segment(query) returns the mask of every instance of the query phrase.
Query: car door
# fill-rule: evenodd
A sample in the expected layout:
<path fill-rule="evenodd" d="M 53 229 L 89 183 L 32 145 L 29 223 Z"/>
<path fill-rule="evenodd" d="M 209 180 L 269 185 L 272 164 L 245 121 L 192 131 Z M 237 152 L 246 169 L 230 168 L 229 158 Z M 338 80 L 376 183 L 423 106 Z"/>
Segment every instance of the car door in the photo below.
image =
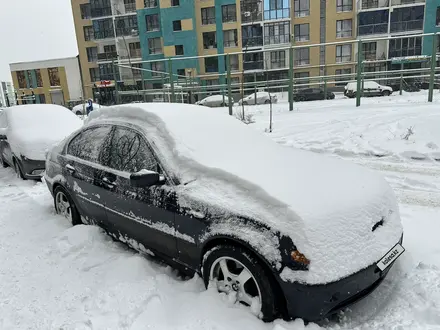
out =
<path fill-rule="evenodd" d="M 100 125 L 88 128 L 82 131 L 78 134 L 68 143 L 63 161 L 63 174 L 66 178 L 69 191 L 77 206 L 80 213 L 88 223 L 96 224 L 107 230 L 111 230 L 105 209 L 106 205 L 103 193 L 104 189 L 102 184 L 98 179 L 102 170 L 101 160 L 105 158 L 106 147 L 111 139 L 112 125 Z"/>
<path fill-rule="evenodd" d="M 7 116 L 6 112 L 2 111 L 0 113 L 0 157 L 2 157 L 8 164 L 12 165 L 12 152 L 9 144 L 7 135 L 8 131 L 8 125 Z"/>
<path fill-rule="evenodd" d="M 133 127 L 115 126 L 108 159 L 104 160 L 105 170 L 100 173 L 100 180 L 105 184 L 105 200 L 109 202 L 106 208 L 109 221 L 112 225 L 118 238 L 127 239 L 133 239 L 160 254 L 173 258 L 177 258 L 177 250 L 174 221 L 176 207 L 175 194 L 173 189 L 169 183 L 150 187 L 141 188 L 132 186 L 130 182 L 130 175 L 141 170 L 160 172 L 159 163 L 143 135 Z"/>

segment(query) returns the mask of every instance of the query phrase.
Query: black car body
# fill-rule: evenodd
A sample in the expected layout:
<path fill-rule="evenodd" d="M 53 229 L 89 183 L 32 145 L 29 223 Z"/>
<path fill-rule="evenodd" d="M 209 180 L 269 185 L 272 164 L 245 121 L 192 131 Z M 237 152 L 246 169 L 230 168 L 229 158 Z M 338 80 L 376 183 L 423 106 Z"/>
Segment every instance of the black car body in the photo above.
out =
<path fill-rule="evenodd" d="M 97 224 L 111 235 L 127 243 L 137 250 L 151 252 L 173 266 L 191 274 L 197 272 L 208 282 L 207 276 L 213 272 L 214 265 L 209 263 L 209 259 L 224 248 L 238 259 L 249 256 L 250 264 L 245 259 L 243 263 L 257 279 L 257 287 L 268 297 L 262 299 L 263 318 L 268 321 L 279 315 L 292 318 L 300 317 L 310 321 L 319 320 L 349 305 L 374 290 L 386 275 L 390 267 L 384 272 L 378 271 L 375 264 L 337 281 L 323 285 L 312 285 L 286 281 L 280 274 L 287 269 L 297 272 L 307 272 L 310 261 L 298 251 L 292 239 L 259 219 L 259 215 L 230 208 L 226 210 L 218 207 L 215 201 L 208 198 L 202 191 L 221 190 L 221 185 L 234 184 L 229 180 L 220 179 L 211 186 L 205 186 L 196 194 L 191 193 L 191 186 L 203 181 L 206 168 L 196 166 L 202 175 L 193 181 L 182 181 L 179 171 L 171 170 L 167 163 L 167 157 L 175 153 L 172 144 L 168 145 L 160 139 L 169 135 L 165 126 L 154 117 L 150 123 L 133 120 L 134 106 L 114 107 L 119 113 L 104 119 L 91 120 L 85 127 L 62 142 L 47 155 L 45 181 L 55 200 L 55 208 L 75 223 Z M 59 195 L 66 203 L 71 212 L 66 212 L 63 206 L 58 207 L 57 200 Z M 189 105 L 179 105 L 183 110 L 197 108 Z M 162 106 L 148 104 L 145 109 Z M 159 140 L 150 137 L 153 131 Z M 279 242 L 274 250 L 273 241 Z M 104 110 L 110 114 L 113 108 Z M 277 255 L 276 259 L 272 257 L 274 251 Z"/>
<path fill-rule="evenodd" d="M 327 93 L 325 93 L 324 89 L 316 88 L 305 88 L 307 89 L 298 90 L 298 91 L 294 93 L 294 102 L 305 101 L 321 100 L 330 99 L 334 99 L 336 95 L 332 92 L 327 91 Z"/>

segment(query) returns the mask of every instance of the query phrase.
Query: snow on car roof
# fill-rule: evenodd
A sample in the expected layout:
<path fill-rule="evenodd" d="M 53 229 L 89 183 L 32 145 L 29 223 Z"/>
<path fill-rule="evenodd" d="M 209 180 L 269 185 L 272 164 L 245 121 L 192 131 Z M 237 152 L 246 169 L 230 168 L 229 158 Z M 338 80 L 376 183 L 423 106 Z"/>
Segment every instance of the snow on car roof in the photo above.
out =
<path fill-rule="evenodd" d="M 185 183 L 192 182 L 182 188 L 188 195 L 218 204 L 218 208 L 231 209 L 263 221 L 270 226 L 291 237 L 300 251 L 313 261 L 311 265 L 312 272 L 286 275 L 288 279 L 303 280 L 312 283 L 320 283 L 338 279 L 378 260 L 391 248 L 390 240 L 396 243 L 400 237 L 401 229 L 394 195 L 385 181 L 374 173 L 352 164 L 309 152 L 281 146 L 251 127 L 228 115 L 189 104 L 150 103 L 112 107 L 92 112 L 87 123 L 110 120 L 122 120 L 143 127 L 146 134 L 166 160 L 165 164 Z M 388 217 L 391 209 L 394 214 L 381 230 L 373 235 L 371 227 L 383 217 Z M 359 251 L 359 243 L 364 247 L 364 251 Z"/>

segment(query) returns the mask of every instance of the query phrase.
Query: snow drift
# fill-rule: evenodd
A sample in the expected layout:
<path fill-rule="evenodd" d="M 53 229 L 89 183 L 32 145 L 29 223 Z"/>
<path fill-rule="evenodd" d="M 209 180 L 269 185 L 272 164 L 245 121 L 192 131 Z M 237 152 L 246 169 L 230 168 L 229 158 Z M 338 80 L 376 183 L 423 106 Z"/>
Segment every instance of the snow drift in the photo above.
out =
<path fill-rule="evenodd" d="M 287 281 L 298 281 L 313 284 L 322 284 L 340 279 L 377 262 L 400 238 L 402 231 L 399 212 L 393 192 L 387 183 L 379 176 L 370 171 L 349 163 L 304 151 L 283 147 L 232 117 L 194 106 L 182 104 L 137 104 L 112 107 L 92 112 L 86 122 L 113 120 L 129 121 L 142 127 L 171 173 L 187 184 L 176 187 L 180 203 L 188 203 L 195 209 L 201 207 L 193 201 L 204 200 L 226 218 L 237 214 L 251 217 L 266 224 L 283 235 L 290 236 L 297 247 L 311 262 L 309 272 L 284 270 L 281 277 Z M 372 228 L 381 219 L 385 223 L 373 232 Z M 253 243 L 253 236 L 241 237 Z"/>
<path fill-rule="evenodd" d="M 7 134 L 9 143 L 13 152 L 17 155 L 22 155 L 33 160 L 45 160 L 45 151 L 82 126 L 83 122 L 67 108 L 57 105 L 42 104 L 38 105 L 24 105 L 7 108 L 8 128 Z"/>

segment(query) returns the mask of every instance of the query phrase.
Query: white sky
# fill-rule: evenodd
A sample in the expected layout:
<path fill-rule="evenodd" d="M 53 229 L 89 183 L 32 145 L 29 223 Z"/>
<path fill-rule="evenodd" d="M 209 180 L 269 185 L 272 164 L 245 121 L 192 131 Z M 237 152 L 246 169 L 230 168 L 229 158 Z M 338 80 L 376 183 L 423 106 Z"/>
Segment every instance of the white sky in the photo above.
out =
<path fill-rule="evenodd" d="M 11 81 L 9 67 L 9 63 L 28 61 L 41 60 L 62 57 L 76 56 L 78 54 L 70 0 L 0 0 L 0 81 L 4 80 Z"/>

